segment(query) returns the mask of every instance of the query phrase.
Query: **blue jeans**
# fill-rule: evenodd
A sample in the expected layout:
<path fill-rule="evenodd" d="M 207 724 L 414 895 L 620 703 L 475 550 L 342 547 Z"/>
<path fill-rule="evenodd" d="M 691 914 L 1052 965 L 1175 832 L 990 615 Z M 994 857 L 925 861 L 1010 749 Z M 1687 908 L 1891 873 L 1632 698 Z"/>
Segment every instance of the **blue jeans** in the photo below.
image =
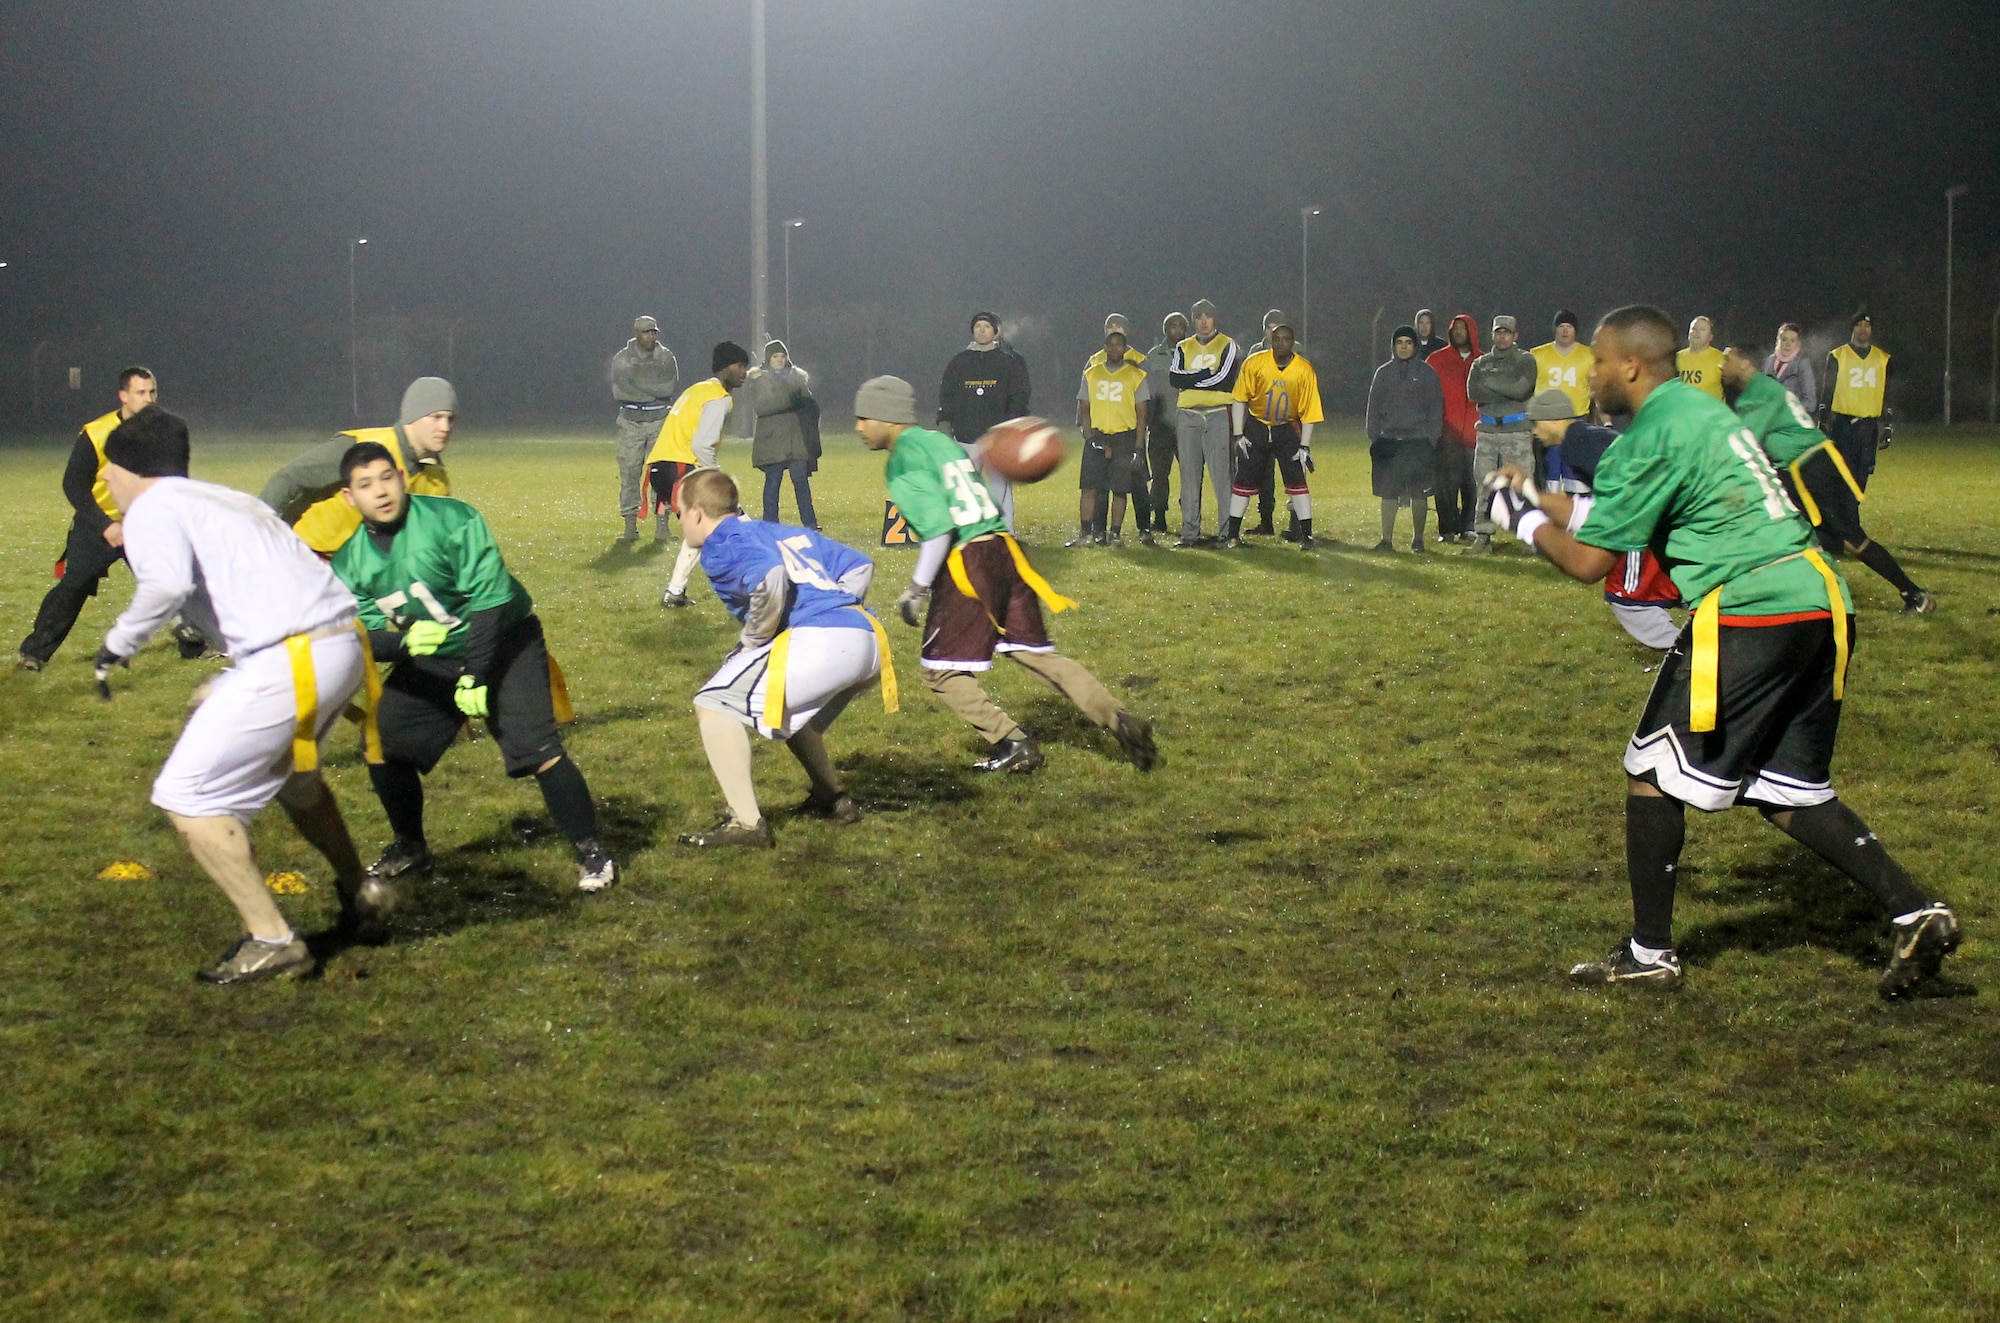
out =
<path fill-rule="evenodd" d="M 811 461 L 802 459 L 785 463 L 760 466 L 765 476 L 762 517 L 765 522 L 779 523 L 779 500 L 785 474 L 790 473 L 801 525 L 810 528 L 818 527 L 813 505 L 810 487 Z"/>

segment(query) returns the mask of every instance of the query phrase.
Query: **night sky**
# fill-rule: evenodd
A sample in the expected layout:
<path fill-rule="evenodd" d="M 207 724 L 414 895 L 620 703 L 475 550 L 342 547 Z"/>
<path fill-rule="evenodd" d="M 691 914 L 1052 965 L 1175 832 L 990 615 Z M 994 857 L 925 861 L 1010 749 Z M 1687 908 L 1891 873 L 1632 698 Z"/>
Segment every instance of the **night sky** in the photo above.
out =
<path fill-rule="evenodd" d="M 975 308 L 993 307 L 1035 368 L 1038 408 L 1067 422 L 1076 372 L 1111 309 L 1150 332 L 1166 311 L 1207 295 L 1247 340 L 1266 306 L 1299 313 L 1300 206 L 1314 203 L 1310 355 L 1348 408 L 1373 361 L 1369 325 L 1380 307 L 1383 333 L 1418 307 L 1519 315 L 1532 345 L 1559 306 L 1593 317 L 1634 299 L 1717 318 L 1725 338 L 1766 340 L 1788 318 L 1830 338 L 1863 303 L 1903 365 L 1905 411 L 1935 413 L 1942 356 L 1944 188 L 1959 182 L 1957 361 L 1960 410 L 1985 411 L 1989 322 L 2000 292 L 2000 6 L 1185 3 L 1181 0 L 769 0 L 772 323 L 783 334 L 780 220 L 803 215 L 793 259 L 794 347 L 837 415 L 864 369 L 899 372 L 928 396 Z M 640 311 L 660 316 L 688 379 L 704 372 L 713 341 L 749 338 L 748 0 L 724 3 L 198 2 L 11 5 L 0 19 L 0 361 L 0 431 L 66 430 L 103 407 L 121 361 L 155 365 L 168 403 L 198 418 L 305 427 L 348 426 L 348 240 L 368 236 L 357 264 L 365 416 L 385 413 L 409 375 L 452 367 L 468 423 L 557 417 L 610 423 L 602 366 Z M 32 415 L 29 364 L 40 344 L 43 403 Z M 82 396 L 67 392 L 67 366 L 84 367 Z"/>

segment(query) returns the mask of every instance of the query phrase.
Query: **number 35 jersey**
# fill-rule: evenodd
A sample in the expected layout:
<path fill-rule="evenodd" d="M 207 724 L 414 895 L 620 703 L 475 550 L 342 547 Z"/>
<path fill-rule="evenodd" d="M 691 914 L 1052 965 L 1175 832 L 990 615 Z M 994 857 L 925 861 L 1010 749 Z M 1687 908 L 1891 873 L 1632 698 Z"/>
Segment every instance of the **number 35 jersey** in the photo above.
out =
<path fill-rule="evenodd" d="M 1581 542 L 1615 552 L 1654 548 L 1685 601 L 1695 604 L 1720 585 L 1722 612 L 1741 615 L 1777 615 L 1828 610 L 1827 583 L 1802 553 L 1816 545 L 1812 527 L 1790 502 L 1755 434 L 1726 406 L 1680 380 L 1669 380 L 1654 389 L 1596 471 L 1594 504 L 1575 537 Z M 1853 610 L 1842 581 L 1843 607 Z"/>
<path fill-rule="evenodd" d="M 365 525 L 333 556 L 332 570 L 354 595 L 362 622 L 369 630 L 402 629 L 421 619 L 449 625 L 449 634 L 436 651 L 439 657 L 464 657 L 469 630 L 468 619 L 476 612 L 502 607 L 501 632 L 525 619 L 534 610 L 530 595 L 509 572 L 487 523 L 473 507 L 454 498 L 411 495 L 403 522 L 393 533 Z"/>
<path fill-rule="evenodd" d="M 885 470 L 890 497 L 921 541 L 952 532 L 959 544 L 1005 529 L 1005 522 L 985 483 L 963 446 L 940 433 L 913 426 L 903 431 L 894 441 Z"/>

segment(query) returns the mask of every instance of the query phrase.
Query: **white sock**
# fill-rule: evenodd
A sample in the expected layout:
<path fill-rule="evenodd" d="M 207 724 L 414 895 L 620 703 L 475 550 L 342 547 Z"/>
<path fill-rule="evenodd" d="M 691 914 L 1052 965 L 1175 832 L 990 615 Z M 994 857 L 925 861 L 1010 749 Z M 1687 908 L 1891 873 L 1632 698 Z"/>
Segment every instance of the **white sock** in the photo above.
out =
<path fill-rule="evenodd" d="M 683 541 L 677 554 L 668 586 L 668 591 L 677 594 L 684 593 L 695 565 L 699 558 L 699 551 Z"/>
<path fill-rule="evenodd" d="M 1658 964 L 1663 963 L 1664 958 L 1672 955 L 1672 948 L 1657 949 L 1643 946 L 1634 938 L 1629 941 L 1630 950 L 1636 960 L 1645 964 Z"/>
<path fill-rule="evenodd" d="M 1895 925 L 1909 926 L 1916 923 L 1927 914 L 1939 907 L 1935 905 L 1894 917 L 1892 921 Z"/>
<path fill-rule="evenodd" d="M 271 938 L 253 937 L 256 942 L 275 947 L 287 945 L 294 940 L 296 935 L 294 931 L 288 928 L 281 936 Z"/>

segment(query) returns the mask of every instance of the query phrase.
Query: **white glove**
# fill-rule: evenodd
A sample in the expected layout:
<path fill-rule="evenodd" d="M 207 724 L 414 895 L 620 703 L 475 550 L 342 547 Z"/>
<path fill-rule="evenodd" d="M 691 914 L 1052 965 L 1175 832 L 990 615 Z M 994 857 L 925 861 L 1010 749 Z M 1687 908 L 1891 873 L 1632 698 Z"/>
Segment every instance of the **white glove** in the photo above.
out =
<path fill-rule="evenodd" d="M 1240 454 L 1247 458 L 1251 453 L 1251 444 L 1248 436 L 1239 436 L 1234 439 L 1234 446 Z"/>
<path fill-rule="evenodd" d="M 906 587 L 896 602 L 896 609 L 903 622 L 912 627 L 920 627 L 923 619 L 923 610 L 927 607 L 931 594 L 929 588 L 912 583 Z"/>
<path fill-rule="evenodd" d="M 1293 458 L 1295 462 L 1299 464 L 1309 473 L 1316 471 L 1309 445 L 1301 445 Z"/>

